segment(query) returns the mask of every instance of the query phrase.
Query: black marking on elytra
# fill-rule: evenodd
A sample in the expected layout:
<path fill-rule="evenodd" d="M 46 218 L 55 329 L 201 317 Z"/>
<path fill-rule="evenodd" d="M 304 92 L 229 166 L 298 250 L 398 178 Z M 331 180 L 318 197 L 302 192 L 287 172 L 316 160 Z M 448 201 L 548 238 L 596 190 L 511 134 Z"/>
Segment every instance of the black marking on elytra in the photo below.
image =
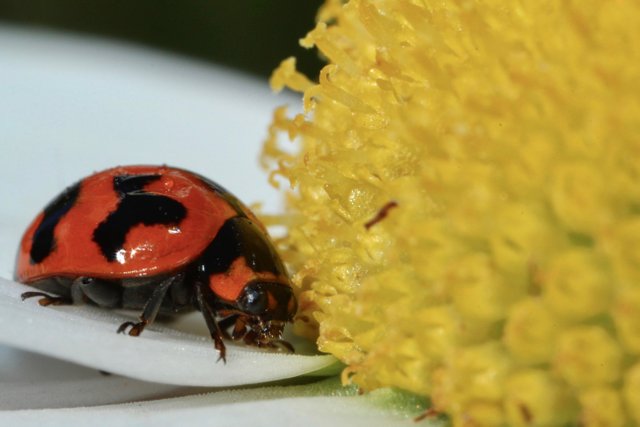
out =
<path fill-rule="evenodd" d="M 183 204 L 167 196 L 144 191 L 144 186 L 160 179 L 162 175 L 120 175 L 113 178 L 114 189 L 120 197 L 120 201 L 116 209 L 109 214 L 105 220 L 100 223 L 93 233 L 93 239 L 98 245 L 102 253 L 109 262 L 115 261 L 117 253 L 122 250 L 128 233 L 132 228 L 140 224 L 148 226 L 159 224 L 169 226 L 178 225 L 186 217 L 187 211 Z"/>
<path fill-rule="evenodd" d="M 33 237 L 30 252 L 30 260 L 31 264 L 36 264 L 41 262 L 49 256 L 53 251 L 55 247 L 55 243 L 54 230 L 59 222 L 74 205 L 78 197 L 80 190 L 80 184 L 79 182 L 74 185 L 69 187 L 45 207 L 42 220 L 35 231 Z"/>
<path fill-rule="evenodd" d="M 264 234 L 252 221 L 245 217 L 238 216 L 229 219 L 225 222 L 210 245 L 206 248 L 198 262 L 200 272 L 209 275 L 228 271 L 232 263 L 240 256 L 244 256 L 248 266 L 255 272 L 271 272 L 277 275 L 284 274 L 284 268 L 272 245 Z"/>

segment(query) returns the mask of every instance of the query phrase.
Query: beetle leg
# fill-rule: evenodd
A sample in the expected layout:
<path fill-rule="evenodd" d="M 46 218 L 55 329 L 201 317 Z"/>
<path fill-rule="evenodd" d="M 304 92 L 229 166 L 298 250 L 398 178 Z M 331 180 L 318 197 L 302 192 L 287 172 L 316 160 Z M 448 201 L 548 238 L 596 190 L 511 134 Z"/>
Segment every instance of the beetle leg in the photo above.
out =
<path fill-rule="evenodd" d="M 258 335 L 252 330 L 250 330 L 243 336 L 244 343 L 251 346 L 262 347 L 262 342 L 258 339 Z"/>
<path fill-rule="evenodd" d="M 222 333 L 215 319 L 215 315 L 212 311 L 207 303 L 206 303 L 202 289 L 202 285 L 198 284 L 195 288 L 196 298 L 197 304 L 204 318 L 210 333 L 211 338 L 213 339 L 215 348 L 219 351 L 219 356 L 218 360 L 222 360 L 226 364 L 226 348 L 222 338 Z"/>
<path fill-rule="evenodd" d="M 123 333 L 129 326 L 131 328 L 128 333 L 131 336 L 139 336 L 146 326 L 153 323 L 160 309 L 163 300 L 168 290 L 178 276 L 172 276 L 158 283 L 150 297 L 144 306 L 143 311 L 139 318 L 140 322 L 134 322 L 128 321 L 121 324 L 117 331 L 119 333 Z"/>
<path fill-rule="evenodd" d="M 228 330 L 231 326 L 235 324 L 239 316 L 240 315 L 232 315 L 223 319 L 218 322 L 218 327 L 220 330 L 222 337 L 228 339 L 232 339 L 228 332 Z"/>
<path fill-rule="evenodd" d="M 237 340 L 238 340 L 242 338 L 246 335 L 246 328 L 247 322 L 245 318 L 240 317 L 236 321 L 232 334 L 232 339 Z"/>
<path fill-rule="evenodd" d="M 38 304 L 42 306 L 57 305 L 68 305 L 72 304 L 72 300 L 70 298 L 57 296 L 52 296 L 43 292 L 29 291 L 21 294 L 21 298 L 23 301 L 28 298 L 39 297 Z"/>

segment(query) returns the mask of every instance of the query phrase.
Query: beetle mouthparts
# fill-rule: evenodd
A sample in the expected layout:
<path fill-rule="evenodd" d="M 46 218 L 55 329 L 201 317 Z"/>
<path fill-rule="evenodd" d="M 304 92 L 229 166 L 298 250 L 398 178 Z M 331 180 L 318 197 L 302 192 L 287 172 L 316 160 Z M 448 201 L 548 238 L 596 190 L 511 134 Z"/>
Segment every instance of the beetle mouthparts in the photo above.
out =
<path fill-rule="evenodd" d="M 276 339 L 280 339 L 284 328 L 285 322 L 274 320 L 263 322 L 262 321 L 257 324 L 255 329 L 262 339 L 265 339 L 271 341 Z"/>

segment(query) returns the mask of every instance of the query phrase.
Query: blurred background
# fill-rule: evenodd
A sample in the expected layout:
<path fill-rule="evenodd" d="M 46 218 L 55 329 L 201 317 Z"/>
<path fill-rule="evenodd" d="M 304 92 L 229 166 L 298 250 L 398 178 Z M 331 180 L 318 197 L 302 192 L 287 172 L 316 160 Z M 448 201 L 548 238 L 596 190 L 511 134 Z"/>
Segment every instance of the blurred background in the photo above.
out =
<path fill-rule="evenodd" d="M 301 48 L 297 43 L 314 25 L 315 14 L 322 0 L 253 0 L 229 1 L 195 0 L 0 0 L 0 24 L 11 24 L 68 31 L 81 35 L 86 34 L 96 35 L 129 42 L 227 66 L 260 76 L 268 76 L 281 60 L 292 55 L 297 56 L 299 68 L 309 76 L 315 76 L 321 65 L 316 53 Z"/>
<path fill-rule="evenodd" d="M 247 203 L 261 202 L 265 213 L 281 210 L 281 194 L 267 182 L 267 173 L 257 162 L 275 107 L 288 104 L 292 113 L 300 106 L 300 96 L 288 93 L 272 94 L 266 79 L 284 58 L 296 56 L 301 69 L 314 80 L 321 65 L 315 50 L 305 50 L 297 43 L 315 24 L 315 14 L 323 0 L 250 0 L 226 2 L 207 0 L 0 0 L 0 138 L 3 154 L 0 158 L 0 199 L 20 202 L 4 204 L 0 211 L 0 276 L 11 278 L 18 238 L 33 216 L 59 191 L 82 177 L 96 171 L 123 164 L 169 164 L 193 170 L 219 182 Z"/>

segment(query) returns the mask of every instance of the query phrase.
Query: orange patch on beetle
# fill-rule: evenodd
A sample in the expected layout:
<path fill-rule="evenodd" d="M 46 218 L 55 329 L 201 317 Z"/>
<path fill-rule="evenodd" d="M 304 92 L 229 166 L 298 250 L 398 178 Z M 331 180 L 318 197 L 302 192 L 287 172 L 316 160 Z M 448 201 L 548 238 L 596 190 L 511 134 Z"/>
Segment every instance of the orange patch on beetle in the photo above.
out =
<path fill-rule="evenodd" d="M 274 310 L 272 309 L 276 309 L 278 305 L 278 303 L 274 296 L 269 292 L 267 292 L 267 294 L 268 308 Z"/>
<path fill-rule="evenodd" d="M 238 257 L 231 265 L 228 271 L 223 273 L 214 274 L 209 277 L 209 288 L 219 297 L 228 301 L 234 301 L 240 294 L 246 284 L 256 278 L 255 272 L 247 265 L 244 257 Z"/>
<path fill-rule="evenodd" d="M 232 262 L 227 272 L 209 275 L 209 287 L 214 294 L 220 298 L 227 301 L 235 301 L 240 295 L 245 286 L 252 281 L 277 282 L 288 283 L 286 278 L 279 277 L 270 272 L 258 272 L 253 270 L 248 266 L 244 257 L 239 257 Z M 269 307 L 273 301 L 269 300 Z M 273 304 L 277 304 L 274 298 Z"/>

